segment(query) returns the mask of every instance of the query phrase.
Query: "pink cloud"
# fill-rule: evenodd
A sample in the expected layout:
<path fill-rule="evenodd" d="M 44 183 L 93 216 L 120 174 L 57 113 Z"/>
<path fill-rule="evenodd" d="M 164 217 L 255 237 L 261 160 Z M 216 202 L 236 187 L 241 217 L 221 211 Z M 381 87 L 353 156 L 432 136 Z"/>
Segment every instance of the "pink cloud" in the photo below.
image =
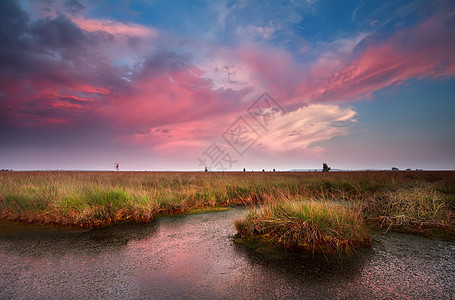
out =
<path fill-rule="evenodd" d="M 73 92 L 82 93 L 86 93 L 101 94 L 105 95 L 112 94 L 112 92 L 108 89 L 103 87 L 93 86 L 89 84 L 75 84 L 70 90 Z"/>
<path fill-rule="evenodd" d="M 156 54 L 143 62 L 142 66 L 131 80 L 128 92 L 110 98 L 110 105 L 100 107 L 101 113 L 116 119 L 116 126 L 132 131 L 136 130 L 141 133 L 157 126 L 166 127 L 176 124 L 180 124 L 188 122 L 199 122 L 202 129 L 204 127 L 203 121 L 215 116 L 219 118 L 237 111 L 243 108 L 241 100 L 248 92 L 248 88 L 235 90 L 225 89 L 216 89 L 212 80 L 206 78 L 204 72 L 199 68 L 191 64 L 187 56 L 168 52 Z"/>
<path fill-rule="evenodd" d="M 141 133 L 137 133 L 120 137 L 118 141 L 136 145 L 145 146 L 162 153 L 179 153 L 192 156 L 199 151 L 208 145 L 208 143 L 220 138 L 221 135 L 227 128 L 226 124 L 230 124 L 236 113 L 218 116 L 209 116 L 205 118 L 160 126 L 152 127 Z"/>
<path fill-rule="evenodd" d="M 288 151 L 292 149 L 311 149 L 311 145 L 316 142 L 330 139 L 336 136 L 346 135 L 350 133 L 349 128 L 350 123 L 355 122 L 356 112 L 350 108 L 341 108 L 340 106 L 331 104 L 310 104 L 310 105 L 282 115 L 278 115 L 268 126 L 268 133 L 263 136 L 260 141 L 262 148 L 273 151 Z M 322 148 L 318 148 L 317 151 L 322 151 Z"/>
<path fill-rule="evenodd" d="M 214 97 L 209 82 L 205 82 L 189 69 L 151 77 L 140 78 L 132 83 L 131 94 L 119 96 L 115 101 L 115 105 L 102 108 L 106 113 L 117 116 L 117 121 L 125 125 L 138 126 L 147 126 L 150 124 L 166 124 L 183 121 L 196 115 L 200 115 L 213 105 Z"/>
<path fill-rule="evenodd" d="M 50 125 L 59 124 L 64 124 L 68 122 L 68 120 L 64 119 L 58 119 L 49 118 L 45 119 L 43 123 L 46 124 L 52 124 Z"/>
<path fill-rule="evenodd" d="M 286 88 L 289 84 L 289 82 L 293 82 L 293 73 L 296 72 L 294 59 L 290 53 L 284 50 L 276 48 L 270 48 L 268 49 L 249 46 L 238 49 L 236 54 L 244 65 L 248 66 L 254 71 L 253 76 L 251 79 L 255 86 L 263 86 L 267 89 L 274 89 L 279 86 Z"/>
<path fill-rule="evenodd" d="M 119 141 L 148 146 L 157 151 L 168 153 L 178 153 L 185 149 L 185 154 L 193 154 L 206 148 L 208 144 L 217 141 L 218 145 L 234 152 L 230 147 L 221 137 L 222 133 L 226 131 L 231 123 L 239 116 L 244 116 L 250 126 L 260 133 L 260 138 L 255 146 L 256 152 L 285 152 L 294 149 L 298 149 L 312 155 L 317 155 L 326 150 L 320 147 L 312 147 L 313 143 L 326 140 L 336 136 L 346 135 L 350 133 L 349 127 L 355 120 L 356 112 L 349 108 L 342 108 L 336 105 L 322 104 L 312 104 L 308 106 L 286 114 L 279 116 L 269 123 L 267 132 L 263 131 L 257 124 L 244 113 L 238 112 L 220 116 L 214 116 L 198 120 L 185 122 L 162 127 L 151 128 L 145 132 L 122 137 Z"/>
<path fill-rule="evenodd" d="M 365 49 L 353 53 L 353 58 L 346 64 L 339 66 L 334 69 L 321 67 L 317 65 L 313 66 L 313 78 L 319 78 L 311 83 L 318 88 L 313 90 L 307 85 L 302 84 L 301 92 L 316 100 L 339 100 L 350 101 L 369 96 L 375 91 L 391 85 L 400 84 L 410 79 L 436 78 L 442 76 L 453 75 L 455 71 L 455 41 L 450 28 L 446 25 L 451 15 L 436 16 L 426 21 L 414 28 L 399 31 L 390 38 L 383 41 L 367 43 Z"/>
<path fill-rule="evenodd" d="M 415 27 L 402 30 L 385 39 L 380 39 L 374 34 L 362 34 L 351 39 L 343 39 L 324 46 L 330 49 L 322 51 L 319 57 L 315 62 L 297 63 L 289 53 L 282 49 L 247 46 L 238 50 L 237 55 L 240 59 L 243 66 L 248 66 L 251 76 L 250 81 L 256 86 L 263 87 L 276 97 L 282 99 L 287 104 L 298 104 L 303 105 L 325 101 L 339 101 L 348 102 L 371 96 L 373 92 L 388 86 L 400 84 L 410 79 L 437 78 L 441 76 L 452 76 L 455 72 L 455 41 L 451 25 L 454 13 L 447 13 L 434 16 Z"/>
<path fill-rule="evenodd" d="M 93 19 L 78 17 L 74 17 L 70 19 L 82 29 L 89 32 L 102 32 L 107 33 L 113 35 L 119 35 L 134 36 L 146 38 L 152 38 L 158 36 L 158 31 L 153 28 L 131 23 L 124 23 L 116 21 L 110 20 L 103 20 Z"/>
<path fill-rule="evenodd" d="M 51 107 L 56 108 L 73 109 L 82 109 L 83 107 L 82 105 L 73 103 L 69 103 L 65 101 L 60 101 L 58 100 L 51 103 L 50 104 Z"/>
<path fill-rule="evenodd" d="M 37 78 L 32 78 L 26 81 L 15 81 L 8 78 L 0 78 L 0 82 L 3 86 L 2 90 L 5 96 L 4 103 L 3 103 L 8 110 L 8 114 L 5 119 L 11 126 L 26 127 L 31 127 L 61 124 L 77 123 L 84 122 L 84 119 L 99 116 L 96 109 L 105 102 L 105 98 L 114 95 L 108 89 L 84 84 L 63 85 L 44 80 Z"/>

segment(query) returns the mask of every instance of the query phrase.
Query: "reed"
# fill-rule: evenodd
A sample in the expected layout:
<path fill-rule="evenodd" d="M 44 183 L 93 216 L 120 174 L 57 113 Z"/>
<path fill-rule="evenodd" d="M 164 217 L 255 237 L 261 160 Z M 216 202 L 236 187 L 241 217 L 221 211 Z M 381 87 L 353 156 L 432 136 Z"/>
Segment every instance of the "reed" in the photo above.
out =
<path fill-rule="evenodd" d="M 250 241 L 282 247 L 293 250 L 328 253 L 333 254 L 342 254 L 363 247 L 371 247 L 371 239 L 359 210 L 344 204 L 326 201 L 297 201 L 290 199 L 286 199 L 279 202 L 267 204 L 258 209 L 250 211 L 244 218 L 235 222 L 238 237 Z"/>
<path fill-rule="evenodd" d="M 435 226 L 450 226 L 454 225 L 455 195 L 455 172 L 428 172 L 424 171 L 400 172 L 228 172 L 221 173 L 211 172 L 107 172 L 36 171 L 32 172 L 0 172 L 0 217 L 27 222 L 36 222 L 89 227 L 94 226 L 101 226 L 128 220 L 139 222 L 148 222 L 158 214 L 185 212 L 234 205 L 258 205 L 288 199 L 312 199 L 316 201 L 333 201 L 354 203 L 363 207 L 362 213 L 365 218 L 386 228 L 392 227 L 421 226 L 416 224 L 426 222 Z M 399 216 L 406 214 L 406 222 L 399 221 Z M 414 210 L 411 205 L 418 205 Z"/>
<path fill-rule="evenodd" d="M 406 188 L 400 188 L 386 192 L 382 195 L 370 198 L 366 201 L 364 210 L 369 219 L 380 223 L 381 227 L 385 227 L 388 229 L 394 228 L 407 229 L 439 227 L 447 226 L 454 221 L 453 208 L 451 210 L 449 197 L 438 191 L 431 184 L 420 184 L 422 185 Z"/>

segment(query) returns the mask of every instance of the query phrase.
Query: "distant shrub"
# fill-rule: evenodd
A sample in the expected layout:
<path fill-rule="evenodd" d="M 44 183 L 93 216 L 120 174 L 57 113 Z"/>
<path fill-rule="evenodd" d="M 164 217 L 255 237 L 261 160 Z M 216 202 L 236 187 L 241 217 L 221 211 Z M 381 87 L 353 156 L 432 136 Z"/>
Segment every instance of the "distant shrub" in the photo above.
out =
<path fill-rule="evenodd" d="M 323 166 L 322 170 L 323 172 L 327 172 L 331 170 L 331 168 L 326 164 L 328 163 L 323 163 Z"/>

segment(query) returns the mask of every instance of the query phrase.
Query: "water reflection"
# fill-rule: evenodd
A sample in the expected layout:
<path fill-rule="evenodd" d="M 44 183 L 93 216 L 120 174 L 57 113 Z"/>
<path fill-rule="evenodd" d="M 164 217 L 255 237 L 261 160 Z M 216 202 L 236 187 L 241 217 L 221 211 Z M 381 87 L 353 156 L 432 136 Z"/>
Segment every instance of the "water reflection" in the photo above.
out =
<path fill-rule="evenodd" d="M 316 280 L 323 281 L 332 280 L 339 281 L 350 280 L 353 278 L 358 277 L 366 262 L 370 260 L 372 253 L 372 249 L 363 249 L 342 257 L 332 255 L 326 256 L 319 254 L 311 255 L 313 254 L 285 253 L 265 250 L 261 252 L 261 248 L 256 249 L 247 245 L 236 245 L 236 253 L 245 257 L 254 264 L 259 264 L 268 272 L 277 272 L 282 274 L 288 278 L 297 278 L 302 282 L 313 282 Z"/>
<path fill-rule="evenodd" d="M 116 251 L 120 251 L 127 246 L 130 241 L 147 239 L 157 231 L 157 223 L 141 224 L 128 223 L 90 230 L 86 229 L 35 224 L 24 224 L 6 221 L 2 220 L 0 224 L 0 241 L 4 250 L 22 256 L 43 256 L 50 255 L 54 257 L 58 257 L 72 253 L 75 255 L 80 254 L 89 254 L 94 255 L 107 252 Z"/>

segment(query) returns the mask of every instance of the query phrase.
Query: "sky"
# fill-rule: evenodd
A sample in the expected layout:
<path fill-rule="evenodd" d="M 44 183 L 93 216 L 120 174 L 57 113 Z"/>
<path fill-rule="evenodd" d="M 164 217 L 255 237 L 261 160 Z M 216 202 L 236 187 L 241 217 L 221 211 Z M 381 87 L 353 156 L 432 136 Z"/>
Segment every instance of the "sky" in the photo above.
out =
<path fill-rule="evenodd" d="M 455 1 L 329 1 L 317 0 L 295 1 L 170 1 L 1 0 L 0 8 L 0 169 L 27 170 L 114 170 L 114 163 L 118 162 L 121 170 L 208 170 L 261 170 L 320 169 L 324 161 L 334 169 L 455 169 Z"/>

